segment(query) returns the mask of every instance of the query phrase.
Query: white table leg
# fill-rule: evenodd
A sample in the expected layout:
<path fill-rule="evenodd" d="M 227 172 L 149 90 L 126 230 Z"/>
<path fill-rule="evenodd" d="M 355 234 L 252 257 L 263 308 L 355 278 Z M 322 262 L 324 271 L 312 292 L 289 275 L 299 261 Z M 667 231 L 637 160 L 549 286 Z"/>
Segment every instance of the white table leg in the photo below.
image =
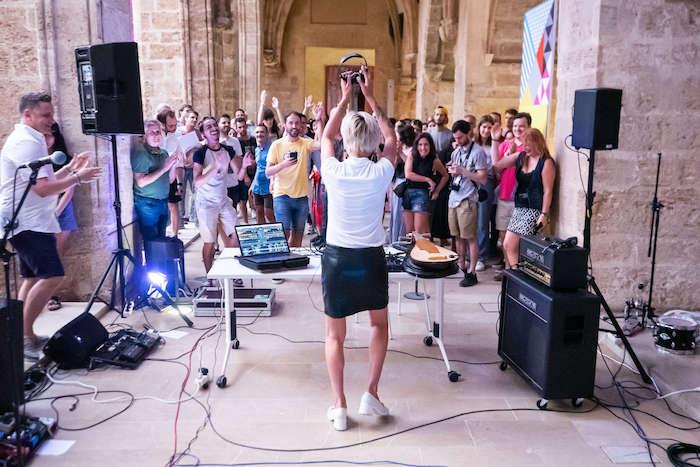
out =
<path fill-rule="evenodd" d="M 401 281 L 399 280 L 395 283 L 397 283 L 397 316 L 401 316 L 401 303 L 402 305 L 401 297 L 402 299 L 401 290 Z"/>
<path fill-rule="evenodd" d="M 448 372 L 448 377 L 451 382 L 456 382 L 459 378 L 460 374 L 452 370 L 446 351 L 443 340 L 444 330 L 443 322 L 444 304 L 444 280 L 441 278 L 435 281 L 435 294 L 437 295 L 435 315 L 435 320 L 433 324 L 433 335 L 438 345 Z"/>
<path fill-rule="evenodd" d="M 221 373 L 216 382 L 217 386 L 221 388 L 225 387 L 227 383 L 226 375 L 225 375 L 230 353 L 233 347 L 238 348 L 238 341 L 234 334 L 234 330 L 236 325 L 236 319 L 233 306 L 233 286 L 232 279 L 226 278 L 223 282 L 224 321 L 226 336 L 226 350 L 221 369 Z"/>
<path fill-rule="evenodd" d="M 424 279 L 421 279 L 421 283 L 423 287 L 423 300 L 425 308 L 426 318 L 426 323 L 427 331 L 432 334 L 431 320 L 428 302 L 428 297 L 427 290 Z"/>

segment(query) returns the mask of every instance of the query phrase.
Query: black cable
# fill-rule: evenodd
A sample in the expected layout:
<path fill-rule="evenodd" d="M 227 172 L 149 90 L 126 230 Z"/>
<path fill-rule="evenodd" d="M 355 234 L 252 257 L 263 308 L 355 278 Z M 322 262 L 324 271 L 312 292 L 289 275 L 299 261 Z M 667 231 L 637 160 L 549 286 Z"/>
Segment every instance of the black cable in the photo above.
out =
<path fill-rule="evenodd" d="M 135 397 L 131 392 L 121 390 L 98 390 L 96 394 L 94 391 L 81 393 L 67 394 L 33 399 L 24 404 L 34 402 L 45 400 L 49 400 L 51 408 L 56 416 L 56 425 L 58 429 L 69 431 L 84 431 L 93 428 L 110 420 L 125 412 L 134 405 Z M 79 401 L 79 397 L 90 395 L 109 394 L 113 393 L 125 395 L 129 397 L 128 404 L 127 406 L 115 413 L 99 421 L 87 426 L 74 428 L 60 426 L 59 422 L 60 414 L 58 410 L 55 406 L 55 403 L 59 400 L 67 398 L 73 398 Z"/>
<path fill-rule="evenodd" d="M 295 340 L 276 333 L 270 332 L 254 331 L 245 327 L 241 329 L 255 335 L 268 335 L 280 338 L 290 343 L 297 344 L 325 344 L 325 342 L 321 340 Z M 405 351 L 394 349 L 387 349 L 387 352 L 391 352 L 406 355 L 418 359 L 422 359 L 442 361 L 444 359 L 437 357 L 416 355 Z M 474 365 L 485 365 L 500 364 L 502 361 L 479 362 L 475 362 L 453 359 L 449 359 L 450 362 L 460 363 Z M 359 350 L 368 349 L 368 346 L 344 346 L 343 348 L 347 350 Z"/>
<path fill-rule="evenodd" d="M 684 460 L 682 457 L 688 455 L 694 455 L 696 459 L 700 459 L 700 446 L 686 443 L 679 442 L 671 445 L 667 448 L 667 454 L 672 464 L 676 467 L 689 467 L 691 466 L 695 467 L 700 466 L 700 463 L 692 463 L 688 462 L 689 458 Z"/>

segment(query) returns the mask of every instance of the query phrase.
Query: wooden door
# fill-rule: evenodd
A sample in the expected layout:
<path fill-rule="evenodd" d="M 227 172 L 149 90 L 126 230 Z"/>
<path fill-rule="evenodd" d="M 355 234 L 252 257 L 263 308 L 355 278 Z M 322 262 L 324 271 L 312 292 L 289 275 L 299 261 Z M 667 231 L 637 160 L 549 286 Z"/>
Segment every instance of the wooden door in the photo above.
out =
<path fill-rule="evenodd" d="M 360 66 L 348 65 L 331 65 L 325 67 L 325 102 L 326 110 L 329 114 L 332 108 L 335 107 L 340 100 L 341 94 L 339 82 L 341 73 L 348 71 L 359 71 Z M 350 108 L 354 110 L 358 110 L 372 111 L 366 103 L 363 95 L 358 85 L 353 85 Z M 369 67 L 372 76 L 374 67 Z M 373 81 L 371 87 L 373 92 Z"/>

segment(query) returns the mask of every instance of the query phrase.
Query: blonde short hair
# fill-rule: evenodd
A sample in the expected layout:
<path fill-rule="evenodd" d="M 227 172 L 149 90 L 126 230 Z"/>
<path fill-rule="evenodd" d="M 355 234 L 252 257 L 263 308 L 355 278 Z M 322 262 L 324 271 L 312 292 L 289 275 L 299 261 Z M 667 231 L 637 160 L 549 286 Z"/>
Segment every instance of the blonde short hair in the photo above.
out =
<path fill-rule="evenodd" d="M 362 153 L 366 155 L 370 155 L 378 150 L 381 139 L 381 132 L 377 121 L 372 115 L 363 111 L 361 112 L 350 112 L 346 114 L 341 123 L 341 133 L 345 150 L 350 154 L 356 155 Z"/>

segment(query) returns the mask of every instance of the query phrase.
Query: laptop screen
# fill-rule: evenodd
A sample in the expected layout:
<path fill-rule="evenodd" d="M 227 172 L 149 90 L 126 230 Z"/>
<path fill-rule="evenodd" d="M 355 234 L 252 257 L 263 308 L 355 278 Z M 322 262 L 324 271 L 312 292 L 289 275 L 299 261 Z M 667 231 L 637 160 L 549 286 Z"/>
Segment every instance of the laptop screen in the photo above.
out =
<path fill-rule="evenodd" d="M 281 223 L 274 223 L 270 224 L 244 225 L 235 227 L 240 244 L 241 256 L 246 257 L 272 253 L 288 253 L 290 250 Z"/>

